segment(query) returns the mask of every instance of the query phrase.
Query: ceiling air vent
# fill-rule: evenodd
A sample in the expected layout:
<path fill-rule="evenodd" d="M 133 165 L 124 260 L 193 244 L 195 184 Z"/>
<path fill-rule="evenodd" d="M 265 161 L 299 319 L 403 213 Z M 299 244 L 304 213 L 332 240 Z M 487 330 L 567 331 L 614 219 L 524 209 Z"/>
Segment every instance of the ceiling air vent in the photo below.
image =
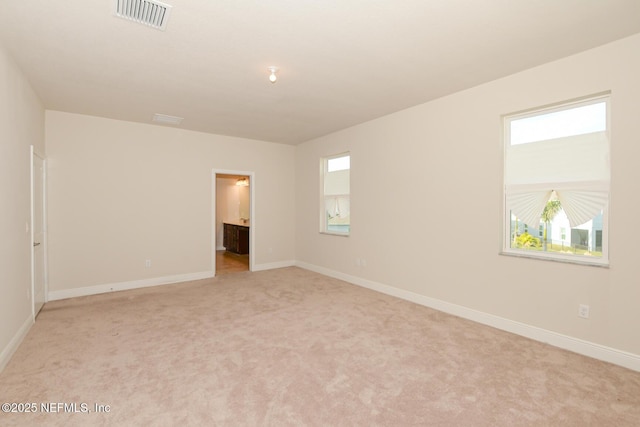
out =
<path fill-rule="evenodd" d="M 115 4 L 115 15 L 122 18 L 130 20 L 161 30 L 165 30 L 172 6 L 157 1 L 143 0 L 114 0 Z"/>

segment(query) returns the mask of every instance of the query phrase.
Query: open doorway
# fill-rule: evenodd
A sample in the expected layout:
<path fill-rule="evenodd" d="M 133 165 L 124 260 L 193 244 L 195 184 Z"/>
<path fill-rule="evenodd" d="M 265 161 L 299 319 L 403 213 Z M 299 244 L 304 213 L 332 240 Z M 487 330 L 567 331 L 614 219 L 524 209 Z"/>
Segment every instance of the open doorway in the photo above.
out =
<path fill-rule="evenodd" d="M 252 193 L 253 175 L 247 172 L 215 171 L 215 188 L 214 193 L 215 197 L 214 218 L 215 229 L 214 242 L 215 254 L 214 267 L 216 275 L 247 271 L 251 270 L 252 234 Z"/>

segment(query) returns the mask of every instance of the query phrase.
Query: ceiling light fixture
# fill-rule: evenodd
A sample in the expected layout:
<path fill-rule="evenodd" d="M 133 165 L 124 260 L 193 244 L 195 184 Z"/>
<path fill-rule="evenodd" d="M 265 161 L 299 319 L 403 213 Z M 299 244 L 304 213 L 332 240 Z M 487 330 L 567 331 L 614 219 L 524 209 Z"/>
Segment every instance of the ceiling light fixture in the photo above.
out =
<path fill-rule="evenodd" d="M 269 66 L 268 69 L 270 73 L 269 80 L 271 83 L 275 83 L 277 79 L 276 73 L 277 73 L 279 69 L 278 68 L 274 66 Z"/>
<path fill-rule="evenodd" d="M 247 177 L 245 177 L 237 179 L 236 184 L 236 186 L 249 186 L 249 182 Z"/>

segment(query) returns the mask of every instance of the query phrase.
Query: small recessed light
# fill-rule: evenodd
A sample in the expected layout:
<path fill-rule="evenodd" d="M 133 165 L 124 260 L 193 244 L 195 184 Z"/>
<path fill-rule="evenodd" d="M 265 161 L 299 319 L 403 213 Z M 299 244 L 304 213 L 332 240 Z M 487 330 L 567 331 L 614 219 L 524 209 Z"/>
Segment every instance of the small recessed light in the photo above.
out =
<path fill-rule="evenodd" d="M 276 74 L 279 70 L 278 68 L 274 66 L 272 66 L 268 67 L 268 69 L 269 73 L 270 71 L 269 80 L 271 83 L 275 83 L 277 81 L 277 77 Z"/>
<path fill-rule="evenodd" d="M 183 118 L 179 117 L 156 113 L 153 117 L 152 121 L 159 123 L 178 125 L 182 122 Z"/>

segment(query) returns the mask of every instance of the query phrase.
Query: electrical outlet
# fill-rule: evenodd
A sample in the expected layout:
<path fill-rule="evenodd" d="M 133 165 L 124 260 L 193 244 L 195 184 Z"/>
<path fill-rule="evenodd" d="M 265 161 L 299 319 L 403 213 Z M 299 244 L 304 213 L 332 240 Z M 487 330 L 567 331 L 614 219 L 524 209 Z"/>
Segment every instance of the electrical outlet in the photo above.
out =
<path fill-rule="evenodd" d="M 589 313 L 590 309 L 589 305 L 581 304 L 579 305 L 578 316 L 582 318 L 587 319 L 589 318 Z"/>
<path fill-rule="evenodd" d="M 145 268 L 150 268 L 151 266 L 151 261 L 150 259 L 146 259 L 145 262 Z"/>
<path fill-rule="evenodd" d="M 362 258 L 356 258 L 356 259 L 355 263 L 357 267 L 366 267 L 367 263 L 366 259 Z"/>

